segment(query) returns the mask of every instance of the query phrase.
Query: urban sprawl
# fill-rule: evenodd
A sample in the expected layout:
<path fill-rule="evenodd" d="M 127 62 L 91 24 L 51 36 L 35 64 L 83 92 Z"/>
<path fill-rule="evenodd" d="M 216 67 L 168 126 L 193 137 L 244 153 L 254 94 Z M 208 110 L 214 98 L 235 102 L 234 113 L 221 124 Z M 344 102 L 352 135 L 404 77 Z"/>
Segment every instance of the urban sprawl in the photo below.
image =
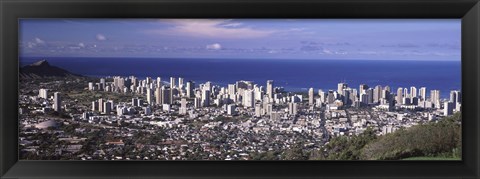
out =
<path fill-rule="evenodd" d="M 249 81 L 238 81 L 227 86 L 220 86 L 210 82 L 199 84 L 179 78 L 170 77 L 169 82 L 163 81 L 160 77 L 155 78 L 117 77 L 92 78 L 88 81 L 76 78 L 69 78 L 37 82 L 29 81 L 20 90 L 19 102 L 20 128 L 20 159 L 107 160 L 255 160 L 257 155 L 270 151 L 285 151 L 301 142 L 303 150 L 317 150 L 331 139 L 343 135 L 350 136 L 360 134 L 369 128 L 373 129 L 377 135 L 382 135 L 430 121 L 438 120 L 461 110 L 461 91 L 450 91 L 450 99 L 441 99 L 439 90 L 427 91 L 427 87 L 412 87 L 392 89 L 388 86 L 368 86 L 363 84 L 356 88 L 344 83 L 338 83 L 338 89 L 324 91 L 311 88 L 306 92 L 289 92 L 275 85 L 273 80 L 267 80 L 265 86 Z"/>

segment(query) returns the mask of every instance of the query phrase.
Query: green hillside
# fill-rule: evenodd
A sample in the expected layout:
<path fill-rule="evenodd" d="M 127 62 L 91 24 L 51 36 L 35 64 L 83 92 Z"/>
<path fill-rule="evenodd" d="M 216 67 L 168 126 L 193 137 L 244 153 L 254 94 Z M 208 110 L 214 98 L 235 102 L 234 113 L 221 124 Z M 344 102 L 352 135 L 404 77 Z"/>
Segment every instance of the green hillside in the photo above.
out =
<path fill-rule="evenodd" d="M 435 122 L 431 122 L 415 126 L 405 129 L 401 129 L 389 134 L 381 136 L 376 136 L 374 132 L 370 129 L 366 130 L 362 135 L 352 137 L 342 136 L 334 138 L 321 150 L 312 152 L 310 159 L 317 160 L 396 160 L 414 157 L 425 157 L 418 160 L 438 158 L 461 159 L 461 113 L 456 113 L 455 115 L 441 119 Z"/>

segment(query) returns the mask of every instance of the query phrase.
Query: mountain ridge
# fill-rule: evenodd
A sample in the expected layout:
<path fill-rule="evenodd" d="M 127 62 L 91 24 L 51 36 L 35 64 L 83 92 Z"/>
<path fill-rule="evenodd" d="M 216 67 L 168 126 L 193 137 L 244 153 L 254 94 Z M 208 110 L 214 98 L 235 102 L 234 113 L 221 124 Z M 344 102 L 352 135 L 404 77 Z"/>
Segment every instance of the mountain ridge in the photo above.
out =
<path fill-rule="evenodd" d="M 79 77 L 82 75 L 74 74 L 64 69 L 54 66 L 50 65 L 47 60 L 43 59 L 33 63 L 20 68 L 19 73 L 20 78 L 29 79 L 35 78 L 56 77 Z"/>

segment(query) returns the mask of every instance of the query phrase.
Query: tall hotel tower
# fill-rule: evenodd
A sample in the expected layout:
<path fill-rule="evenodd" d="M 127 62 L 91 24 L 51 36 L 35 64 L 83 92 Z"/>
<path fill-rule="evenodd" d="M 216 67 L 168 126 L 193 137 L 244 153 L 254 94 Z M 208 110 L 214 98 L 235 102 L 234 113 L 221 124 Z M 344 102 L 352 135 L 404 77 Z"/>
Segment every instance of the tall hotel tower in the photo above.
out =
<path fill-rule="evenodd" d="M 54 110 L 58 112 L 61 111 L 61 94 L 59 92 L 55 92 L 54 95 Z"/>
<path fill-rule="evenodd" d="M 267 80 L 267 87 L 266 91 L 267 90 L 266 92 L 269 98 L 272 99 L 273 99 L 273 90 L 274 86 L 273 88 L 274 83 L 273 80 Z"/>

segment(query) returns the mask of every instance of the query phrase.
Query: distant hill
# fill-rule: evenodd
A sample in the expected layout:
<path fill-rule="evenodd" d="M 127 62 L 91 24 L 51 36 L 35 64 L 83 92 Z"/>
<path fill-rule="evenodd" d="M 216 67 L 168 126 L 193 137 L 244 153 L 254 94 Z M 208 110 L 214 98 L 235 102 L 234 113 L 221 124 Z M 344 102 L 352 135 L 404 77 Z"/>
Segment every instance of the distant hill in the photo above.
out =
<path fill-rule="evenodd" d="M 74 74 L 68 71 L 61 68 L 55 66 L 51 66 L 47 61 L 48 60 L 41 60 L 26 66 L 20 68 L 20 78 L 28 78 L 26 79 L 33 78 L 54 77 L 80 77 L 81 75 Z"/>

